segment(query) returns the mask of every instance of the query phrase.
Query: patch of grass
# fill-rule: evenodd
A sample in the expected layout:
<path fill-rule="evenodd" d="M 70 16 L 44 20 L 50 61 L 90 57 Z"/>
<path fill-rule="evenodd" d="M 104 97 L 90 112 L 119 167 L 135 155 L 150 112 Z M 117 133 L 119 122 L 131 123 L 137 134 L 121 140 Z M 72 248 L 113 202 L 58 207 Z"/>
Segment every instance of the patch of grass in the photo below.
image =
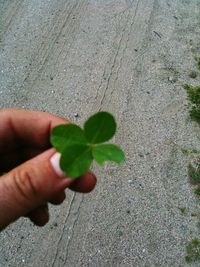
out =
<path fill-rule="evenodd" d="M 192 149 L 191 152 L 195 154 L 198 154 L 199 153 L 197 149 Z"/>
<path fill-rule="evenodd" d="M 200 122 L 200 86 L 193 86 L 186 84 L 185 83 L 184 87 L 187 92 L 188 98 L 191 101 L 192 105 L 190 112 L 190 117 Z"/>
<path fill-rule="evenodd" d="M 194 193 L 200 197 L 200 184 L 194 191 Z"/>
<path fill-rule="evenodd" d="M 197 154 L 200 152 L 196 149 L 191 149 L 187 147 L 181 147 L 181 152 L 186 155 L 191 154 L 191 153 L 193 154 Z"/>
<path fill-rule="evenodd" d="M 192 164 L 189 164 L 188 167 L 188 173 L 190 181 L 191 184 L 194 185 L 200 185 L 200 166 L 199 166 L 196 168 L 193 167 Z"/>
<path fill-rule="evenodd" d="M 200 86 L 193 86 L 186 84 L 185 83 L 184 88 L 187 92 L 189 100 L 194 104 L 199 105 L 200 105 Z"/>
<path fill-rule="evenodd" d="M 191 103 L 190 110 L 190 114 L 191 118 L 199 123 L 200 123 L 200 85 L 198 86 L 194 86 L 186 84 L 185 83 L 184 87 L 187 93 L 189 99 Z M 190 241 L 186 247 L 186 250 L 187 254 L 185 258 L 185 260 L 189 263 L 197 261 L 200 261 L 200 241 L 198 238 L 194 238 L 194 239 Z M 192 166 L 192 164 L 188 164 L 188 173 L 190 181 L 191 184 L 197 186 L 195 190 L 194 191 L 195 194 L 200 197 L 200 164 L 198 160 L 198 164 L 197 167 Z M 189 150 L 189 152 L 187 150 L 182 149 L 182 152 L 187 154 L 190 152 L 198 155 L 199 151 L 195 149 Z M 189 77 L 194 79 L 197 77 L 198 73 L 195 71 L 191 71 L 189 75 Z M 197 63 L 198 70 L 200 70 L 200 57 L 196 57 L 195 59 Z M 198 216 L 198 220 L 199 218 L 199 214 L 197 213 L 191 213 L 191 216 Z M 198 222 L 197 227 L 200 228 L 200 222 Z"/>
<path fill-rule="evenodd" d="M 200 122 L 200 108 L 195 106 L 193 106 L 190 112 L 190 114 L 191 118 L 192 118 L 198 122 Z"/>
<path fill-rule="evenodd" d="M 183 154 L 187 154 L 187 156 L 190 152 L 190 151 L 187 147 L 183 147 L 182 149 L 181 147 L 181 151 Z"/>
<path fill-rule="evenodd" d="M 188 263 L 190 262 L 194 262 L 195 261 L 200 260 L 200 240 L 196 238 L 195 238 L 186 246 L 186 250 L 187 254 L 185 258 Z"/>
<path fill-rule="evenodd" d="M 197 58 L 197 64 L 199 71 L 200 69 L 200 58 Z"/>

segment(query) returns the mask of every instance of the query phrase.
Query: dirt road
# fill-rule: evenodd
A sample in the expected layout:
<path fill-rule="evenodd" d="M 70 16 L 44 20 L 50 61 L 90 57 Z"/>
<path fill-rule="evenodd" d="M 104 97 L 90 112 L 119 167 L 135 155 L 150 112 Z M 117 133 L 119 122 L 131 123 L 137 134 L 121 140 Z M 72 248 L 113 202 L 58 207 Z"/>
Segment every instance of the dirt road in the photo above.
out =
<path fill-rule="evenodd" d="M 182 85 L 186 83 L 198 84 L 200 80 L 200 72 L 194 80 L 188 74 L 196 68 L 195 56 L 200 55 L 200 0 L 192 0 L 57 0 L 40 1 L 34 0 L 0 0 L 0 107 L 21 107 L 46 111 L 64 116 L 81 125 L 89 115 L 99 110 L 106 110 L 114 114 L 118 123 L 118 131 L 115 141 L 126 151 L 126 161 L 124 165 L 118 166 L 107 164 L 102 168 L 93 166 L 98 178 L 97 188 L 90 195 L 75 194 L 69 191 L 65 202 L 59 207 L 51 207 L 51 222 L 44 228 L 34 227 L 27 219 L 21 219 L 0 234 L 0 267 L 33 267 L 84 266 L 177 267 L 188 266 L 185 260 L 185 246 L 192 238 L 200 236 L 197 226 L 198 218 L 190 215 L 200 208 L 188 181 L 187 168 L 190 158 L 181 152 L 183 147 L 200 149 L 199 141 L 200 131 L 196 124 L 189 119 L 186 95 Z M 180 208 L 186 208 L 185 214 L 180 212 Z M 198 266 L 199 263 L 193 263 L 189 266 Z"/>

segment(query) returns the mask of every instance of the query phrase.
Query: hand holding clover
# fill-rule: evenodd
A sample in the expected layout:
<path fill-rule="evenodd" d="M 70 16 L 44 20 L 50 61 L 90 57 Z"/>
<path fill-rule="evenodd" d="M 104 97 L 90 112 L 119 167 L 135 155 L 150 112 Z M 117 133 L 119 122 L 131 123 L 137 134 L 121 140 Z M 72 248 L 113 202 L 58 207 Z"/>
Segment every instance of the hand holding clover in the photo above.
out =
<path fill-rule="evenodd" d="M 71 124 L 65 119 L 48 113 L 21 109 L 4 109 L 0 111 L 0 174 L 0 208 L 1 212 L 0 219 L 0 231 L 22 216 L 29 217 L 36 225 L 41 226 L 45 225 L 49 221 L 48 203 L 57 205 L 62 203 L 65 198 L 65 189 L 68 188 L 74 191 L 85 193 L 89 192 L 95 187 L 96 181 L 96 177 L 89 169 L 94 158 L 101 165 L 104 161 L 109 160 L 119 163 L 124 160 L 124 154 L 117 146 L 110 144 L 103 144 L 103 142 L 108 141 L 114 134 L 116 130 L 116 124 L 112 115 L 105 112 L 101 112 L 94 115 L 86 121 L 83 131 L 79 126 Z M 61 161 L 58 153 L 51 146 L 49 139 L 58 152 L 61 153 Z"/>

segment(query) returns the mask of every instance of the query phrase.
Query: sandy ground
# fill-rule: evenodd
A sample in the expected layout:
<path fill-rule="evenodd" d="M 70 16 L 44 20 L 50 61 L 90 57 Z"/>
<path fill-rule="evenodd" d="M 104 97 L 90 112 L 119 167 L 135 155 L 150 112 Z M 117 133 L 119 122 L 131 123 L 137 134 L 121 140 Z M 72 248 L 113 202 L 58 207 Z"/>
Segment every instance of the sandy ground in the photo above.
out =
<path fill-rule="evenodd" d="M 106 110 L 115 114 L 118 124 L 118 132 L 114 141 L 124 148 L 126 155 L 126 163 L 120 166 L 106 164 L 103 169 L 95 165 L 94 170 L 99 178 L 96 189 L 88 195 L 77 194 L 67 191 L 67 200 L 59 207 L 51 207 L 51 218 L 49 224 L 43 228 L 34 227 L 27 219 L 21 219 L 0 234 L 0 266 L 22 267 L 91 266 L 175 267 L 188 266 L 185 260 L 185 246 L 192 238 L 200 236 L 197 226 L 198 218 L 192 217 L 191 213 L 199 210 L 199 202 L 195 197 L 187 176 L 187 166 L 190 158 L 182 153 L 181 147 L 200 148 L 199 140 L 200 132 L 196 124 L 189 119 L 186 95 L 182 85 L 186 83 L 200 84 L 200 72 L 195 80 L 189 77 L 190 71 L 196 69 L 195 56 L 200 55 L 200 0 L 68 0 L 48 1 L 30 0 L 0 0 L 0 107 L 21 107 L 46 111 L 64 116 L 81 125 L 88 116 L 99 110 Z M 184 215 L 180 212 L 179 207 L 187 208 Z M 199 266 L 198 262 L 189 266 Z"/>

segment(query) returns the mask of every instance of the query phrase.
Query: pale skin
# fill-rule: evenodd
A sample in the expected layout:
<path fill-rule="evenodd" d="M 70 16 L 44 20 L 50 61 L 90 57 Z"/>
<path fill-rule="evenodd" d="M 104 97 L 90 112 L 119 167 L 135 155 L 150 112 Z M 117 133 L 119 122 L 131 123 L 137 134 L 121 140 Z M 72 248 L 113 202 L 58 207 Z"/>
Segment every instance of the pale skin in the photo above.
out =
<path fill-rule="evenodd" d="M 4 109 L 0 111 L 0 202 L 0 231 L 22 216 L 29 217 L 32 222 L 36 225 L 41 226 L 45 225 L 49 221 L 48 202 L 57 205 L 62 203 L 66 197 L 64 189 L 68 188 L 74 191 L 85 193 L 89 192 L 95 187 L 96 181 L 96 177 L 91 171 L 74 180 L 57 171 L 59 164 L 51 159 L 55 158 L 56 151 L 50 146 L 49 139 L 51 130 L 55 125 L 70 123 L 65 119 L 48 113 L 21 109 Z"/>

